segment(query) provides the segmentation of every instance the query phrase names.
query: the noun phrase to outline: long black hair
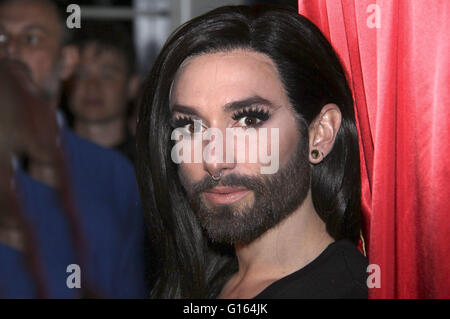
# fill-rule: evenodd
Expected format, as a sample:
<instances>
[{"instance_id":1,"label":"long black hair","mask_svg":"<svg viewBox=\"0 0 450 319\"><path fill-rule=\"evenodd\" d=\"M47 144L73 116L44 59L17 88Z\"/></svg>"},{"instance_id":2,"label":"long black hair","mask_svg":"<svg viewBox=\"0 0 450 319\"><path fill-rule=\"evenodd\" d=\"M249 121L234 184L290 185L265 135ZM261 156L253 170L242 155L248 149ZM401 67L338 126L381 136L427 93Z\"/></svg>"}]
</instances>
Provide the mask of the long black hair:
<instances>
[{"instance_id":1,"label":"long black hair","mask_svg":"<svg viewBox=\"0 0 450 319\"><path fill-rule=\"evenodd\" d=\"M183 61L195 55L239 49L246 49L265 54L275 63L291 105L308 126L327 103L337 103L342 115L342 122L332 150L321 163L312 167L312 197L315 208L326 224L328 233L335 239L347 239L357 243L360 229L360 178L358 142L352 95L343 69L335 52L317 27L306 18L289 9L269 6L229 6L216 9L194 19L181 26L167 41L144 84L140 101L140 113L137 134L138 157L137 164L137 175L152 245L152 271L155 277L152 296L158 298L195 298L216 297L230 274L237 270L237 264L232 250L226 252L211 246L204 234L187 200L177 174L177 166L171 159L171 136L169 100L170 89L176 73Z\"/></svg>"}]
</instances>

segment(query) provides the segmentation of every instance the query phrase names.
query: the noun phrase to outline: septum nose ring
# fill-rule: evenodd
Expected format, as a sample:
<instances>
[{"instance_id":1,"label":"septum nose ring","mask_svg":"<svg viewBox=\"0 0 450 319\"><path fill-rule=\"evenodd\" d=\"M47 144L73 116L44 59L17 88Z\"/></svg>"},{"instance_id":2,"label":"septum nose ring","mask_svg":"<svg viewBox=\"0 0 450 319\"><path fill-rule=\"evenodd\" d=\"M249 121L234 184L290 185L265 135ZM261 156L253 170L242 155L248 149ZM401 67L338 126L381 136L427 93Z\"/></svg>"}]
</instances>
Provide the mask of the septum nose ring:
<instances>
[{"instance_id":1,"label":"septum nose ring","mask_svg":"<svg viewBox=\"0 0 450 319\"><path fill-rule=\"evenodd\" d=\"M211 177L215 182L216 180L216 182L220 180L222 176L222 172L218 172L220 173L218 174L211 175Z\"/></svg>"}]
</instances>

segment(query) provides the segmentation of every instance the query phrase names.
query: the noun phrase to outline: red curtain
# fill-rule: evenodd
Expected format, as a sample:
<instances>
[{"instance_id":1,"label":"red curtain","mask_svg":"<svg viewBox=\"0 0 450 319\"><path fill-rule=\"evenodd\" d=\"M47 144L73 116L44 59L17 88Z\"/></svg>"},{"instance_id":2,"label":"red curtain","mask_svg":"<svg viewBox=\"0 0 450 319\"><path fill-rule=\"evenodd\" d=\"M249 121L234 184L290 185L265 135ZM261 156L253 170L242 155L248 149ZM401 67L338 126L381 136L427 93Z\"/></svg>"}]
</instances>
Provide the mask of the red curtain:
<instances>
[{"instance_id":1,"label":"red curtain","mask_svg":"<svg viewBox=\"0 0 450 319\"><path fill-rule=\"evenodd\" d=\"M331 42L346 68L356 103L355 107L360 138L362 185L362 198L364 221L363 231L369 262L380 266L381 287L369 289L370 298L450 298L450 186L450 55L450 0L299 0L299 12L314 22Z\"/></svg>"}]
</instances>

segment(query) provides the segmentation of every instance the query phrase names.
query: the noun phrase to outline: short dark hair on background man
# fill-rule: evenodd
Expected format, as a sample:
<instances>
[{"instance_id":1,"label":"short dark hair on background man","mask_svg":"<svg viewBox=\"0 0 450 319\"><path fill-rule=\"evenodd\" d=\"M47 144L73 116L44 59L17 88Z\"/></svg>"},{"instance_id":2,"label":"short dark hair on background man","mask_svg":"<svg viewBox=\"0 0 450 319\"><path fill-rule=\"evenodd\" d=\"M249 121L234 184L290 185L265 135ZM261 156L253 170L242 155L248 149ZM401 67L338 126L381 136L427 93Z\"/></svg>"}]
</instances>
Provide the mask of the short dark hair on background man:
<instances>
[{"instance_id":1,"label":"short dark hair on background man","mask_svg":"<svg viewBox=\"0 0 450 319\"><path fill-rule=\"evenodd\" d=\"M77 31L76 35L74 36L73 43L77 45L81 51L87 46L91 44L95 44L102 50L112 50L118 53L124 57L130 75L135 72L135 51L132 39L132 34L126 27L126 26L119 22L109 21L87 21L83 23L83 27Z\"/></svg>"},{"instance_id":2,"label":"short dark hair on background man","mask_svg":"<svg viewBox=\"0 0 450 319\"><path fill-rule=\"evenodd\" d=\"M238 6L219 8L192 20L178 29L167 41L143 87L137 136L138 155L137 170L141 195L148 221L149 232L152 242L154 269L156 280L151 296L159 298L194 298L217 297L228 276L236 271L237 264L234 256L225 254L211 246L187 200L177 174L177 165L171 160L171 134L169 100L171 85L180 66L188 57L209 53L246 49L267 55L275 64L290 102L299 119L300 132L307 132L308 127L324 106L329 103L337 103L342 115L342 121L333 148L320 165L313 165L311 188L313 202L316 210L325 223L329 234L336 240L348 239L356 244L360 230L360 178L358 141L352 95L346 80L346 76L338 58L331 46L316 26L294 10L263 6L248 7Z\"/></svg>"}]
</instances>

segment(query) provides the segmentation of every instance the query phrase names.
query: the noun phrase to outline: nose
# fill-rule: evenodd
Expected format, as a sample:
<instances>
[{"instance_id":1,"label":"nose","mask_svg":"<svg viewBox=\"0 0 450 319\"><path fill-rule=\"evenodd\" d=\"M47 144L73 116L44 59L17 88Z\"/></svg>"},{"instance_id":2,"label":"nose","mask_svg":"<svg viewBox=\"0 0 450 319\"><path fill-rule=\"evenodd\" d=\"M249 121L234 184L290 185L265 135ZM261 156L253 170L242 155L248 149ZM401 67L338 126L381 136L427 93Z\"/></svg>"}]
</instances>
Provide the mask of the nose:
<instances>
[{"instance_id":1,"label":"nose","mask_svg":"<svg viewBox=\"0 0 450 319\"><path fill-rule=\"evenodd\" d=\"M79 80L80 82L84 87L86 91L89 95L91 95L95 96L99 94L99 90L101 89L101 83L97 76L91 75L87 75L83 80Z\"/></svg>"},{"instance_id":2,"label":"nose","mask_svg":"<svg viewBox=\"0 0 450 319\"><path fill-rule=\"evenodd\" d=\"M209 175L214 176L225 175L229 171L233 170L236 166L236 162L234 154L231 154L232 150L226 145L227 143L224 132L226 130L220 130L217 128L210 128L207 134L211 134L206 141L203 146L203 166L204 170L208 172Z\"/></svg>"},{"instance_id":3,"label":"nose","mask_svg":"<svg viewBox=\"0 0 450 319\"><path fill-rule=\"evenodd\" d=\"M227 163L213 162L211 163L204 163L204 168L210 176L222 176L226 174L226 172L231 170L237 165L234 163Z\"/></svg>"}]
</instances>

